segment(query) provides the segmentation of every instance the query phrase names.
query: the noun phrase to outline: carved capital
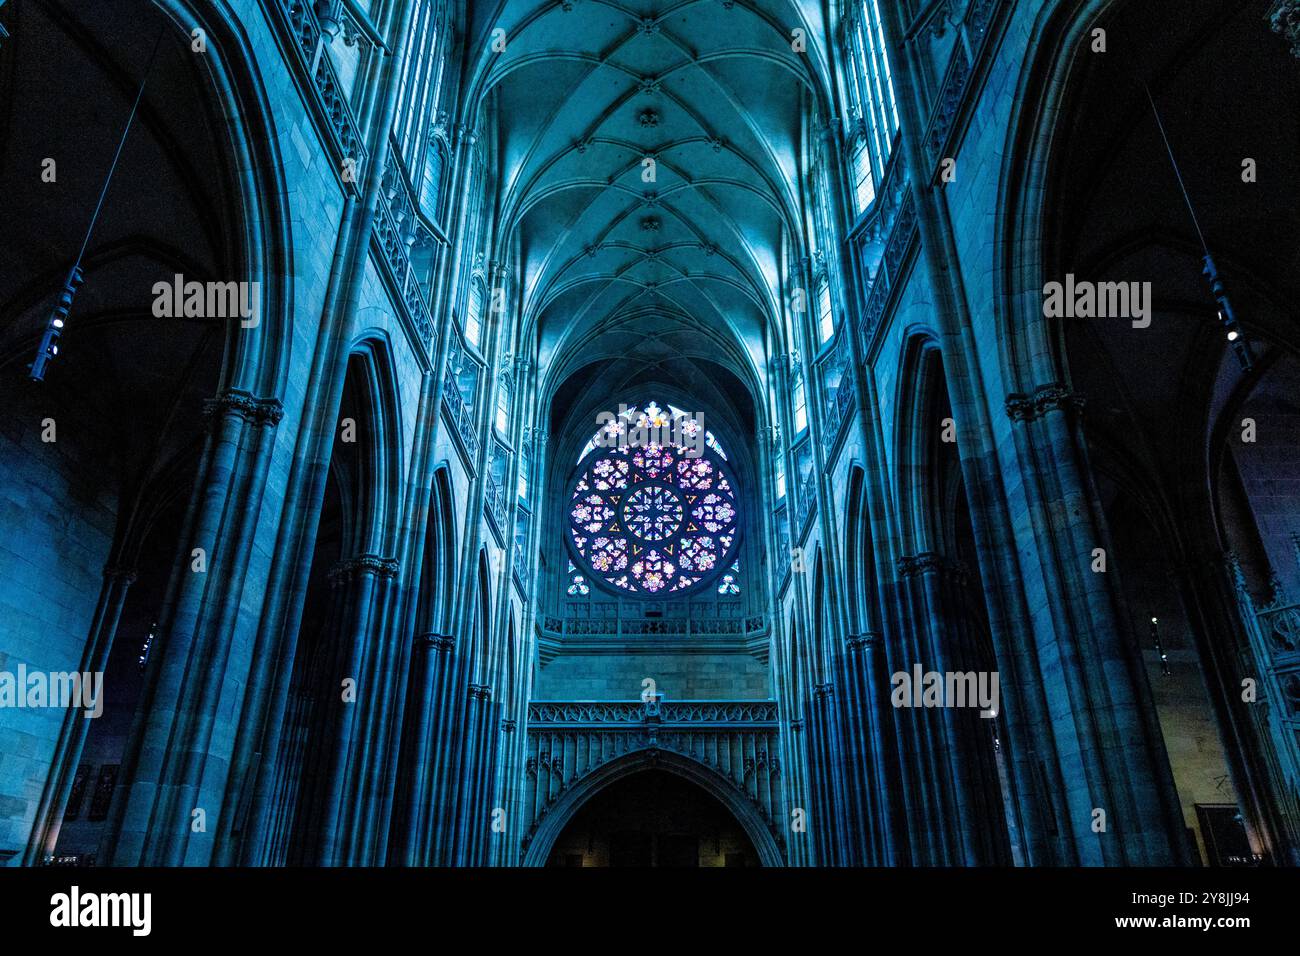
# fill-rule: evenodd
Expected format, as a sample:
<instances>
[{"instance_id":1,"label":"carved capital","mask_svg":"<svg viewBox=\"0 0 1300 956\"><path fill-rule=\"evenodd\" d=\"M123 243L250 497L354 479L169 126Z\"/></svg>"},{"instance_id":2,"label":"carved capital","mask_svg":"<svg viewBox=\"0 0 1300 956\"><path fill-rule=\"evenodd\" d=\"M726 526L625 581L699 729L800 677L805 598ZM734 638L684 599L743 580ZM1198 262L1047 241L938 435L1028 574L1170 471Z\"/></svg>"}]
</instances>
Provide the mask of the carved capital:
<instances>
[{"instance_id":1,"label":"carved capital","mask_svg":"<svg viewBox=\"0 0 1300 956\"><path fill-rule=\"evenodd\" d=\"M433 632L427 632L416 636L415 643L430 653L447 653L454 649L455 641L454 637Z\"/></svg>"},{"instance_id":2,"label":"carved capital","mask_svg":"<svg viewBox=\"0 0 1300 956\"><path fill-rule=\"evenodd\" d=\"M473 147L477 141L479 134L477 130L466 124L457 124L456 129L457 143L462 146Z\"/></svg>"},{"instance_id":3,"label":"carved capital","mask_svg":"<svg viewBox=\"0 0 1300 956\"><path fill-rule=\"evenodd\" d=\"M1084 399L1057 382L1038 387L1031 396L1016 392L1008 395L1006 401L1006 410L1009 418L1013 421L1032 421L1051 411L1058 410L1077 413L1083 409Z\"/></svg>"},{"instance_id":4,"label":"carved capital","mask_svg":"<svg viewBox=\"0 0 1300 956\"><path fill-rule=\"evenodd\" d=\"M226 416L236 416L251 424L259 427L269 425L273 427L282 419L284 411L282 403L277 398L259 398L246 391L238 389L230 389L204 402L203 413L211 425Z\"/></svg>"},{"instance_id":5,"label":"carved capital","mask_svg":"<svg viewBox=\"0 0 1300 956\"><path fill-rule=\"evenodd\" d=\"M363 554L335 563L326 574L331 585L335 586L352 581L362 575L371 574L383 579L390 579L396 576L401 563L395 558L385 558L371 554Z\"/></svg>"},{"instance_id":6,"label":"carved capital","mask_svg":"<svg viewBox=\"0 0 1300 956\"><path fill-rule=\"evenodd\" d=\"M926 574L940 574L959 583L965 583L969 572L961 562L949 559L935 552L923 552L913 556L904 556L899 558L897 564L900 576L904 578L916 577Z\"/></svg>"},{"instance_id":7,"label":"carved capital","mask_svg":"<svg viewBox=\"0 0 1300 956\"><path fill-rule=\"evenodd\" d=\"M856 635L850 635L846 637L846 645L850 652L869 651L880 644L880 635L874 632L864 632Z\"/></svg>"}]
</instances>

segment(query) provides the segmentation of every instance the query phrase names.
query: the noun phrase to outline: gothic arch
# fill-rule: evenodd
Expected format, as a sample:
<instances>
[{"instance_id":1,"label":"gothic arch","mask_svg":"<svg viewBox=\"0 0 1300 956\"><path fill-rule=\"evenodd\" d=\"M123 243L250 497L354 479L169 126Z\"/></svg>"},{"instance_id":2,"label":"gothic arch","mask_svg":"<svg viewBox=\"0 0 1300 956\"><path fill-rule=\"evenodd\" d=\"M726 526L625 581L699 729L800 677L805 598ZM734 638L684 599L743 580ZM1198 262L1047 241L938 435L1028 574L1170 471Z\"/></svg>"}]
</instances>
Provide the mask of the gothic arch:
<instances>
[{"instance_id":1,"label":"gothic arch","mask_svg":"<svg viewBox=\"0 0 1300 956\"><path fill-rule=\"evenodd\" d=\"M876 560L876 547L866 487L866 469L855 463L850 470L845 515L845 561L847 574L848 622L851 635L867 632L879 632L881 625L881 613Z\"/></svg>"},{"instance_id":2,"label":"gothic arch","mask_svg":"<svg viewBox=\"0 0 1300 956\"><path fill-rule=\"evenodd\" d=\"M1000 251L994 274L994 311L1000 325L998 339L1002 371L1007 391L1031 393L1037 386L1064 380L1065 369L1057 334L1042 313L1042 291L1046 276L1042 233L1051 189L1051 159L1055 143L1054 135L1079 50L1087 49L1083 39L1102 14L1120 0L1058 0L1045 6L1038 18L1028 48L1036 52L1033 61L1023 72L1013 101L1016 105L1009 125L997 207L1001 212L995 223L994 248Z\"/></svg>"},{"instance_id":3,"label":"gothic arch","mask_svg":"<svg viewBox=\"0 0 1300 956\"><path fill-rule=\"evenodd\" d=\"M1276 268L1265 252L1294 245L1293 217L1283 217L1258 232L1239 228L1240 222L1261 220L1263 207L1295 208L1295 185L1285 178L1238 191L1206 188L1204 169L1231 169L1241 153L1267 164L1271 146L1290 157L1295 133L1288 126L1239 150L1236 136L1199 137L1190 131L1221 126L1232 112L1248 125L1268 115L1251 83L1258 82L1281 102L1294 93L1293 61L1248 4L1208 3L1189 8L1186 24L1171 24L1161 46L1111 49L1119 71L1089 59L1089 30L1110 26L1112 47L1177 9L1176 4L1140 4L1130 0L1067 0L1046 5L1035 23L1005 142L993 267L999 362L1006 389L1021 398L1087 397L1088 405L1067 424L1077 445L1082 503L1113 561L1110 592L1151 729L1159 771L1174 778L1171 818L1199 833L1189 805L1220 794L1194 796L1193 773L1168 728L1174 699L1214 730L1198 736L1198 756L1226 775L1258 853L1295 860L1297 807L1273 776L1296 778L1294 746L1240 707L1238 684L1245 656L1255 672L1269 672L1269 646L1250 637L1260 626L1252 589L1279 606L1291 602L1269 586L1273 568L1290 569L1295 497L1275 496L1269 452L1252 461L1254 446L1233 440L1234 423L1252 403L1276 422L1286 413L1276 395L1295 391L1297 341L1284 299L1294 299L1293 270ZM1087 269L1114 278L1155 278L1152 328L1134 334L1124 324L1045 318L1041 312L1044 282ZM1251 371L1241 367L1215 319L1215 302L1201 274L1204 242L1212 253L1256 354ZM1056 491L1036 475L1035 448L1021 436L1039 426L1015 423L1017 453L1023 452L1031 507L1051 510ZM1140 82L1147 80L1199 218L1194 227L1184 207ZM1243 52L1255 58L1254 68L1206 85L1204 65L1239 59ZM1104 212L1133 205L1136 183L1168 194L1118 222ZM1080 184L1078 174L1102 158L1125 169L1123 178L1098 173ZM1158 617L1172 665L1150 667ZM1195 95L1197 110L1182 115L1169 107ZM1127 113L1112 108L1117 90L1134 101ZM1154 149L1131 133L1137 117ZM1051 529L1040 528L1035 541L1047 551ZM1190 693L1166 689L1185 679Z\"/></svg>"},{"instance_id":4,"label":"gothic arch","mask_svg":"<svg viewBox=\"0 0 1300 956\"><path fill-rule=\"evenodd\" d=\"M941 407L950 404L941 349L937 341L928 334L917 334L909 341L904 353L902 372L899 379L896 423L897 501L901 550L904 555L943 550L944 530L940 521L942 506L938 496L937 477L933 472L938 457L936 453L942 427L937 415Z\"/></svg>"},{"instance_id":5,"label":"gothic arch","mask_svg":"<svg viewBox=\"0 0 1300 956\"><path fill-rule=\"evenodd\" d=\"M374 336L361 339L353 348L348 360L348 377L354 386L357 420L358 475L357 516L360 523L354 540L355 550L381 554L392 554L397 533L397 513L401 506L400 488L402 479L403 435L393 352L386 338Z\"/></svg>"},{"instance_id":6,"label":"gothic arch","mask_svg":"<svg viewBox=\"0 0 1300 956\"><path fill-rule=\"evenodd\" d=\"M470 665L472 673L478 675L484 684L492 677L492 653L493 649L492 632L492 581L486 549L481 549L475 566L473 611L467 618L471 628L470 638L473 654ZM474 629L479 633L473 634Z\"/></svg>"},{"instance_id":7,"label":"gothic arch","mask_svg":"<svg viewBox=\"0 0 1300 956\"><path fill-rule=\"evenodd\" d=\"M810 609L812 637L808 679L814 687L829 680L832 655L831 646L833 639L834 624L831 615L826 571L820 544L814 557L813 578Z\"/></svg>"},{"instance_id":8,"label":"gothic arch","mask_svg":"<svg viewBox=\"0 0 1300 956\"><path fill-rule=\"evenodd\" d=\"M419 632L448 633L453 606L455 573L456 533L454 499L449 470L445 463L435 470L429 498L424 556L423 560Z\"/></svg>"},{"instance_id":9,"label":"gothic arch","mask_svg":"<svg viewBox=\"0 0 1300 956\"><path fill-rule=\"evenodd\" d=\"M523 866L538 867L546 865L553 844L576 814L593 796L612 783L646 769L657 769L670 772L698 786L721 803L742 827L757 851L764 867L784 866L783 853L772 831L754 806L728 781L698 762L667 750L643 748L617 758L572 784L538 822L530 833L522 862Z\"/></svg>"},{"instance_id":10,"label":"gothic arch","mask_svg":"<svg viewBox=\"0 0 1300 956\"><path fill-rule=\"evenodd\" d=\"M226 122L233 159L226 165L229 174L238 178L240 230L233 247L240 260L241 279L260 283L260 324L228 338L224 378L225 387L243 389L257 396L282 397L289 370L294 306L291 277L294 273L292 235L273 114L253 52L243 31L235 29L236 19L223 12L216 0L154 0L187 38L196 27L206 31L208 52L196 58L208 72L221 104L219 114Z\"/></svg>"}]
</instances>

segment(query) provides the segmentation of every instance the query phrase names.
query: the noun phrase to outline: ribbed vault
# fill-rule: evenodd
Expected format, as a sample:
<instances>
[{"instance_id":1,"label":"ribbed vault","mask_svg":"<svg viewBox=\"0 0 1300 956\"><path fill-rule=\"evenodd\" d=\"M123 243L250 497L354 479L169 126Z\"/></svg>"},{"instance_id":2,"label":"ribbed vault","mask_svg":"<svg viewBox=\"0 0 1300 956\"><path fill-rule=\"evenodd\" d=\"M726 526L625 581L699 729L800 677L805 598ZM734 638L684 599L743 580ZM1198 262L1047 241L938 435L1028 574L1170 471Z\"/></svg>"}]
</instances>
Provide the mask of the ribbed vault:
<instances>
[{"instance_id":1,"label":"ribbed vault","mask_svg":"<svg viewBox=\"0 0 1300 956\"><path fill-rule=\"evenodd\" d=\"M469 81L490 120L501 190L497 246L515 263L525 331L538 334L540 364L552 387L595 354L653 358L656 352L704 356L723 361L750 382L763 364L763 327L778 314L786 244L803 248L799 180L808 167L809 117L823 115L825 62L815 43L821 15L812 5L777 2L551 0L474 5L470 31L478 71ZM806 51L791 46L798 29L808 38Z\"/></svg>"}]
</instances>

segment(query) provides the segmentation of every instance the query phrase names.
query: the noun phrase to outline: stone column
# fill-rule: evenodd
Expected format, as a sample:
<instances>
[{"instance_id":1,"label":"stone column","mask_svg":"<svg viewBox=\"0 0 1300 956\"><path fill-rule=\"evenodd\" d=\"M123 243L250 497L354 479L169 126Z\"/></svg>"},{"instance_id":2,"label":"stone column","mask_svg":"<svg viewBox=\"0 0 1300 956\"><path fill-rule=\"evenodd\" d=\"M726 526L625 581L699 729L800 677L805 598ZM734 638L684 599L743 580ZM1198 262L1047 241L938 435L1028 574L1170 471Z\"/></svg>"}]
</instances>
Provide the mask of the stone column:
<instances>
[{"instance_id":1,"label":"stone column","mask_svg":"<svg viewBox=\"0 0 1300 956\"><path fill-rule=\"evenodd\" d=\"M1041 549L1031 602L1046 608L1035 621L1039 636L1040 672L1050 699L1069 703L1054 710L1051 731L1064 779L1067 835L1079 862L1112 865L1176 865L1191 862L1183 835L1182 815L1140 656L1130 646L1113 575L1091 571L1094 548L1109 548L1100 504L1093 492L1079 417L1082 402L1064 388L1054 383L1037 389L1033 396L1011 395L1006 402L1018 454L1027 475L1024 484L1034 542ZM1092 830L1096 809L1106 813L1106 831Z\"/></svg>"},{"instance_id":2,"label":"stone column","mask_svg":"<svg viewBox=\"0 0 1300 956\"><path fill-rule=\"evenodd\" d=\"M359 748L363 746L364 716L378 691L380 675L375 672L372 656L375 625L383 613L384 584L395 577L399 566L395 559L363 554L335 566L331 574L348 593L345 605L347 615L340 633L339 667L332 676L327 675L322 687L324 694L337 687L339 696L328 724L334 727L322 788L323 797L318 831L313 840L313 860L319 865L335 865L348 862L348 849L344 844L355 809L350 814L344 801L349 792L355 792L358 766ZM356 701L348 704L342 700L342 683L345 679L355 681Z\"/></svg>"},{"instance_id":3,"label":"stone column","mask_svg":"<svg viewBox=\"0 0 1300 956\"><path fill-rule=\"evenodd\" d=\"M428 858L432 865L449 865L456 796L459 782L455 779L459 749L463 741L463 719L467 696L466 686L468 655L455 655L455 638L451 635L440 648L447 658L442 667L444 678L441 684L436 709L436 726L432 772L432 796L429 803L428 835L425 844L428 848Z\"/></svg>"},{"instance_id":4,"label":"stone column","mask_svg":"<svg viewBox=\"0 0 1300 956\"><path fill-rule=\"evenodd\" d=\"M274 442L273 429L283 415L280 401L232 389L207 403L210 431L195 495L186 522L187 531L156 640L155 663L148 672L143 698L143 719L136 726L123 759L122 778L129 783L115 803L105 833L103 846L116 865L181 865L193 840L199 860L210 854L211 834L191 829L193 810L202 809L209 818L219 815L225 779L204 780L205 768L215 749L225 759L230 739L214 745L217 715L222 709L222 696L255 528ZM205 570L195 570L193 549L203 549Z\"/></svg>"},{"instance_id":5,"label":"stone column","mask_svg":"<svg viewBox=\"0 0 1300 956\"><path fill-rule=\"evenodd\" d=\"M430 742L434 735L440 691L444 675L445 651L449 651L454 642L448 637L430 632L415 637L415 681L411 697L414 737L410 751L406 756L410 778L406 782L407 802L400 825L398 857L405 866L419 866L428 862L422 855L428 847L424 838L431 795L429 789L435 755L430 752Z\"/></svg>"}]
</instances>

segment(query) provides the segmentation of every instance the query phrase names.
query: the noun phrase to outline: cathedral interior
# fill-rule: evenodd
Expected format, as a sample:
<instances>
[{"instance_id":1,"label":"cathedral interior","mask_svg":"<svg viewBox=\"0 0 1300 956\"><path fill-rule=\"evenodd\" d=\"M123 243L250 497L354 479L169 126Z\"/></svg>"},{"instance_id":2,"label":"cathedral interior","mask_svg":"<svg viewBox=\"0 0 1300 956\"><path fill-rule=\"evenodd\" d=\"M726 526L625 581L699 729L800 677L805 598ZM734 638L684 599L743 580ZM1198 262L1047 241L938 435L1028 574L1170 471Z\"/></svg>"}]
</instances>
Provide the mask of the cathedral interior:
<instances>
[{"instance_id":1,"label":"cathedral interior","mask_svg":"<svg viewBox=\"0 0 1300 956\"><path fill-rule=\"evenodd\" d=\"M0 866L389 867L1296 866L1300 858L1300 0L0 0L0 763Z\"/></svg>"}]
</instances>

